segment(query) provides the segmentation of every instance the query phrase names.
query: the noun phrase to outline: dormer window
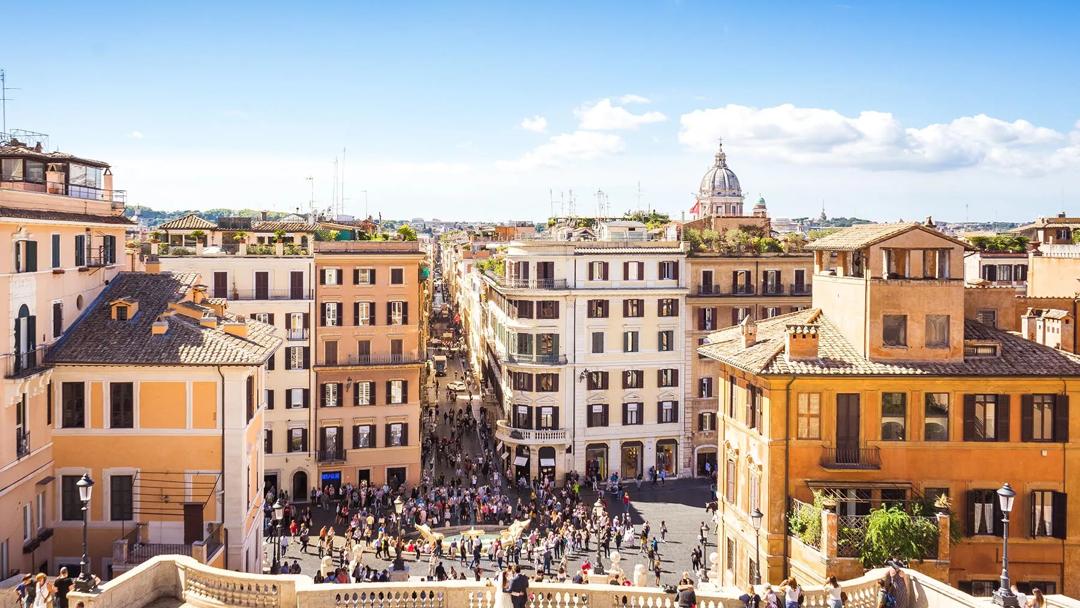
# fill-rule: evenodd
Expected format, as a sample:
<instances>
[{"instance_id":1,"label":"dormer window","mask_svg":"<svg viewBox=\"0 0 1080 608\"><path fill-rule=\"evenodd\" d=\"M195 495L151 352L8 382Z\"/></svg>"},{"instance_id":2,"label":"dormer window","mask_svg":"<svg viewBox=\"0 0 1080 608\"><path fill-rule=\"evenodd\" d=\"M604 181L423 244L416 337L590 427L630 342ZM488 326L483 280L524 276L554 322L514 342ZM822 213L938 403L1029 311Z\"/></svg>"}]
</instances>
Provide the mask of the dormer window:
<instances>
[{"instance_id":1,"label":"dormer window","mask_svg":"<svg viewBox=\"0 0 1080 608\"><path fill-rule=\"evenodd\" d=\"M965 341L964 352L964 356L973 358L990 357L998 357L1000 354L1000 343L991 341Z\"/></svg>"},{"instance_id":2,"label":"dormer window","mask_svg":"<svg viewBox=\"0 0 1080 608\"><path fill-rule=\"evenodd\" d=\"M113 320L124 321L128 321L134 317L138 310L138 302L131 297L125 297L113 301L109 303L110 309L110 315Z\"/></svg>"}]
</instances>

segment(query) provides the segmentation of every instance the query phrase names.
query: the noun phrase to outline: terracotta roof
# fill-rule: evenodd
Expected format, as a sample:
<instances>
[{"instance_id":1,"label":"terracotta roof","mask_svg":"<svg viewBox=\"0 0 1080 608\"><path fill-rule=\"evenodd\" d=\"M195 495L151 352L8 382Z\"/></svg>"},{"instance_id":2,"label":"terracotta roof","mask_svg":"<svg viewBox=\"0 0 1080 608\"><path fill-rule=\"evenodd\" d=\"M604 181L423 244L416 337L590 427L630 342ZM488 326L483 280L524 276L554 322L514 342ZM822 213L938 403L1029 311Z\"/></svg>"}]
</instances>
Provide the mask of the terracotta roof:
<instances>
[{"instance_id":1,"label":"terracotta roof","mask_svg":"<svg viewBox=\"0 0 1080 608\"><path fill-rule=\"evenodd\" d=\"M251 230L254 232L274 232L278 230L282 230L286 232L314 232L318 227L316 224L307 222L292 222L284 221L270 220L268 221L260 221L254 223Z\"/></svg>"},{"instance_id":2,"label":"terracotta roof","mask_svg":"<svg viewBox=\"0 0 1080 608\"><path fill-rule=\"evenodd\" d=\"M970 244L942 233L917 222L901 222L888 224L860 224L845 228L809 243L806 247L807 250L847 251L861 249L875 244L914 229L920 229L963 246L967 249L971 249Z\"/></svg>"},{"instance_id":3,"label":"terracotta roof","mask_svg":"<svg viewBox=\"0 0 1080 608\"><path fill-rule=\"evenodd\" d=\"M1056 309L1028 308L1023 316L1026 317L1038 317L1062 320L1070 317L1070 313L1066 310Z\"/></svg>"},{"instance_id":4,"label":"terracotta roof","mask_svg":"<svg viewBox=\"0 0 1080 608\"><path fill-rule=\"evenodd\" d=\"M244 337L226 333L220 324L213 328L200 326L199 320L177 313L167 316L168 330L163 334L152 334L152 325L171 303L180 300L196 282L198 275L194 273L171 274L120 273L93 303L83 315L50 350L48 361L52 363L158 365L261 365L281 344L273 326L255 321L227 315L224 320L247 322L248 334ZM112 320L107 303L125 297L139 301L139 312L128 321ZM188 302L183 304L198 309L211 310Z\"/></svg>"},{"instance_id":5,"label":"terracotta roof","mask_svg":"<svg viewBox=\"0 0 1080 608\"><path fill-rule=\"evenodd\" d=\"M763 320L757 322L757 342L744 349L741 327L735 326L710 334L706 344L697 349L700 354L757 375L934 376L1080 376L1080 356L1037 344L1010 333L995 329L972 320L965 320L964 330L965 340L1000 343L1000 355L996 357L969 357L959 362L932 361L892 362L872 361L862 356L846 339L833 322L818 309L813 308ZM815 360L789 360L784 356L787 326L817 323L819 334L819 358Z\"/></svg>"},{"instance_id":6,"label":"terracotta roof","mask_svg":"<svg viewBox=\"0 0 1080 608\"><path fill-rule=\"evenodd\" d=\"M160 225L156 228L163 230L214 230L218 227L213 223L201 217L194 213L190 213L180 218L174 219Z\"/></svg>"},{"instance_id":7,"label":"terracotta roof","mask_svg":"<svg viewBox=\"0 0 1080 608\"><path fill-rule=\"evenodd\" d=\"M102 168L108 168L109 164L105 162L82 157L78 157L71 154L58 151L49 152L24 145L13 145L9 144L0 146L0 156L7 157L15 157L28 158L45 162L74 162Z\"/></svg>"},{"instance_id":8,"label":"terracotta roof","mask_svg":"<svg viewBox=\"0 0 1080 608\"><path fill-rule=\"evenodd\" d=\"M99 215L80 213L6 207L0 207L0 217L7 218L32 219L41 220L75 222L85 224L101 224L132 225L136 223L123 215Z\"/></svg>"}]
</instances>

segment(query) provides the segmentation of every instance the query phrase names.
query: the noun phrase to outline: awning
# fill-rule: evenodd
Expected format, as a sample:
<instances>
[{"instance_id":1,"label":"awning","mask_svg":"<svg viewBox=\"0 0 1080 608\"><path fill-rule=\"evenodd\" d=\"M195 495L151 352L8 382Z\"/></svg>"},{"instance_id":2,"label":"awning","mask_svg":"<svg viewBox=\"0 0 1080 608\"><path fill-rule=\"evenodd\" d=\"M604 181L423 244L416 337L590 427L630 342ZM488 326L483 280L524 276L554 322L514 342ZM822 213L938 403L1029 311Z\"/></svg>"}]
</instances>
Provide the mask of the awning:
<instances>
[{"instance_id":1,"label":"awning","mask_svg":"<svg viewBox=\"0 0 1080 608\"><path fill-rule=\"evenodd\" d=\"M541 458L540 461L540 467L555 467L555 460L550 458Z\"/></svg>"},{"instance_id":2,"label":"awning","mask_svg":"<svg viewBox=\"0 0 1080 608\"><path fill-rule=\"evenodd\" d=\"M527 466L528 462L528 457L524 456L517 456L514 461L515 466Z\"/></svg>"}]
</instances>

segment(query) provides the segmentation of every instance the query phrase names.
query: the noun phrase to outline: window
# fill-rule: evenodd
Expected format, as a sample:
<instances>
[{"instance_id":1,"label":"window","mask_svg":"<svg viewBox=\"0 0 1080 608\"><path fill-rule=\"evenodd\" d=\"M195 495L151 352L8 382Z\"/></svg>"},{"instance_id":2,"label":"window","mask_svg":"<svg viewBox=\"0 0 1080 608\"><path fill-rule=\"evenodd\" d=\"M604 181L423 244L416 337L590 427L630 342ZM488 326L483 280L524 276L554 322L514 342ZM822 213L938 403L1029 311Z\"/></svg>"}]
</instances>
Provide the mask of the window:
<instances>
[{"instance_id":1,"label":"window","mask_svg":"<svg viewBox=\"0 0 1080 608\"><path fill-rule=\"evenodd\" d=\"M925 343L927 348L949 348L949 315L926 315L925 322Z\"/></svg>"},{"instance_id":2,"label":"window","mask_svg":"<svg viewBox=\"0 0 1080 608\"><path fill-rule=\"evenodd\" d=\"M701 377L699 381L698 398L711 398L713 395L713 377Z\"/></svg>"},{"instance_id":3,"label":"window","mask_svg":"<svg viewBox=\"0 0 1080 608\"><path fill-rule=\"evenodd\" d=\"M949 279L949 249L929 249L923 251L923 278L945 280Z\"/></svg>"},{"instance_id":4,"label":"window","mask_svg":"<svg viewBox=\"0 0 1080 608\"><path fill-rule=\"evenodd\" d=\"M526 405L519 405L514 405L513 412L513 428L532 429L532 408Z\"/></svg>"},{"instance_id":5,"label":"window","mask_svg":"<svg viewBox=\"0 0 1080 608\"><path fill-rule=\"evenodd\" d=\"M745 422L747 427L754 428L760 432L762 427L761 412L761 405L762 391L758 386L747 386L747 393L746 416Z\"/></svg>"},{"instance_id":6,"label":"window","mask_svg":"<svg viewBox=\"0 0 1080 608\"><path fill-rule=\"evenodd\" d=\"M995 490L990 489L986 490L972 490L967 493L968 503L967 515L970 535L999 535L1003 527L1001 520L1002 516L997 495Z\"/></svg>"},{"instance_id":7,"label":"window","mask_svg":"<svg viewBox=\"0 0 1080 608\"><path fill-rule=\"evenodd\" d=\"M674 387L678 386L678 370L673 368L664 368L658 370L657 378L658 386L661 387Z\"/></svg>"},{"instance_id":8,"label":"window","mask_svg":"<svg viewBox=\"0 0 1080 608\"><path fill-rule=\"evenodd\" d=\"M734 307L731 309L732 317L731 325L737 325L742 322L742 320L750 316L750 307Z\"/></svg>"},{"instance_id":9,"label":"window","mask_svg":"<svg viewBox=\"0 0 1080 608\"><path fill-rule=\"evenodd\" d=\"M906 393L894 392L882 393L882 416L881 439L887 441L903 441L906 437Z\"/></svg>"},{"instance_id":10,"label":"window","mask_svg":"<svg viewBox=\"0 0 1080 608\"><path fill-rule=\"evenodd\" d=\"M407 445L406 430L406 425L403 423L392 423L387 425L387 441L386 443L388 447L398 447Z\"/></svg>"},{"instance_id":11,"label":"window","mask_svg":"<svg viewBox=\"0 0 1080 608\"><path fill-rule=\"evenodd\" d=\"M390 276L391 278L390 283L393 285L399 285L404 284L404 268L392 268L390 272Z\"/></svg>"},{"instance_id":12,"label":"window","mask_svg":"<svg viewBox=\"0 0 1080 608\"><path fill-rule=\"evenodd\" d=\"M623 316L629 318L644 317L644 299L623 299Z\"/></svg>"},{"instance_id":13,"label":"window","mask_svg":"<svg viewBox=\"0 0 1080 608\"><path fill-rule=\"evenodd\" d=\"M20 273L25 272L37 272L37 241L23 240L15 242L15 271Z\"/></svg>"},{"instance_id":14,"label":"window","mask_svg":"<svg viewBox=\"0 0 1080 608\"><path fill-rule=\"evenodd\" d=\"M976 312L976 321L985 325L992 327L996 327L996 323L997 311L993 309L981 309Z\"/></svg>"},{"instance_id":15,"label":"window","mask_svg":"<svg viewBox=\"0 0 1080 608\"><path fill-rule=\"evenodd\" d=\"M987 357L997 357L999 354L999 344L995 343L965 343L964 348L964 355L966 358Z\"/></svg>"},{"instance_id":16,"label":"window","mask_svg":"<svg viewBox=\"0 0 1080 608\"><path fill-rule=\"evenodd\" d=\"M62 405L61 428L85 428L85 385L81 382L65 382L61 384L62 396Z\"/></svg>"},{"instance_id":17,"label":"window","mask_svg":"<svg viewBox=\"0 0 1080 608\"><path fill-rule=\"evenodd\" d=\"M699 308L698 313L699 317L698 322L698 326L699 330L707 330L709 331L717 329L717 309L714 307L707 307L703 308Z\"/></svg>"},{"instance_id":18,"label":"window","mask_svg":"<svg viewBox=\"0 0 1080 608\"><path fill-rule=\"evenodd\" d=\"M906 315L883 315L883 342L885 346L896 347L907 347L906 334L906 325L907 319Z\"/></svg>"},{"instance_id":19,"label":"window","mask_svg":"<svg viewBox=\"0 0 1080 608\"><path fill-rule=\"evenodd\" d=\"M545 360L552 360L558 356L559 334L543 333L537 335L536 345L537 349L536 354L545 358Z\"/></svg>"},{"instance_id":20,"label":"window","mask_svg":"<svg viewBox=\"0 0 1080 608\"><path fill-rule=\"evenodd\" d=\"M303 428L290 428L288 431L288 437L287 452L304 452L308 450L307 434L307 430Z\"/></svg>"},{"instance_id":21,"label":"window","mask_svg":"<svg viewBox=\"0 0 1080 608\"><path fill-rule=\"evenodd\" d=\"M532 392L533 388L533 375L525 372L512 372L511 381L512 389L521 391Z\"/></svg>"},{"instance_id":22,"label":"window","mask_svg":"<svg viewBox=\"0 0 1080 608\"><path fill-rule=\"evenodd\" d=\"M674 332L671 330L658 331L658 351L663 352L669 352L674 350Z\"/></svg>"},{"instance_id":23,"label":"window","mask_svg":"<svg viewBox=\"0 0 1080 608\"><path fill-rule=\"evenodd\" d=\"M20 458L27 455L30 452L29 439L27 409L27 397L26 393L22 393L20 400L16 404L16 424L15 428L16 448L16 457Z\"/></svg>"},{"instance_id":24,"label":"window","mask_svg":"<svg viewBox=\"0 0 1080 608\"><path fill-rule=\"evenodd\" d=\"M340 325L338 313L341 305L340 303L328 302L323 303L323 326L328 327L334 327Z\"/></svg>"},{"instance_id":25,"label":"window","mask_svg":"<svg viewBox=\"0 0 1080 608\"><path fill-rule=\"evenodd\" d=\"M594 261L589 263L588 270L588 280L598 280L603 281L608 280L608 262Z\"/></svg>"},{"instance_id":26,"label":"window","mask_svg":"<svg viewBox=\"0 0 1080 608\"><path fill-rule=\"evenodd\" d=\"M679 276L678 269L678 261L661 261L659 264L659 280L678 280Z\"/></svg>"},{"instance_id":27,"label":"window","mask_svg":"<svg viewBox=\"0 0 1080 608\"><path fill-rule=\"evenodd\" d=\"M308 402L308 389L304 388L293 388L287 390L287 408L303 408L308 407L309 403Z\"/></svg>"},{"instance_id":28,"label":"window","mask_svg":"<svg viewBox=\"0 0 1080 608\"><path fill-rule=\"evenodd\" d=\"M637 402L632 402L628 403L623 403L623 425L643 425L642 405L644 404Z\"/></svg>"},{"instance_id":29,"label":"window","mask_svg":"<svg viewBox=\"0 0 1080 608\"><path fill-rule=\"evenodd\" d=\"M591 352L595 354L604 353L605 347L605 334L601 330L596 332L592 332L591 337L592 348Z\"/></svg>"},{"instance_id":30,"label":"window","mask_svg":"<svg viewBox=\"0 0 1080 608\"><path fill-rule=\"evenodd\" d=\"M63 521L79 521L83 519L82 503L80 499L77 483L82 475L63 475L61 479L61 490L62 494L61 517Z\"/></svg>"},{"instance_id":31,"label":"window","mask_svg":"<svg viewBox=\"0 0 1080 608\"><path fill-rule=\"evenodd\" d=\"M799 393L797 401L797 439L821 440L821 422L820 393Z\"/></svg>"},{"instance_id":32,"label":"window","mask_svg":"<svg viewBox=\"0 0 1080 608\"><path fill-rule=\"evenodd\" d=\"M678 421L678 402L674 401L661 401L658 403L657 418L657 423L673 423Z\"/></svg>"},{"instance_id":33,"label":"window","mask_svg":"<svg viewBox=\"0 0 1080 608\"><path fill-rule=\"evenodd\" d=\"M354 302L354 314L356 326L367 326L372 325L372 317L373 307L371 302Z\"/></svg>"},{"instance_id":34,"label":"window","mask_svg":"<svg viewBox=\"0 0 1080 608\"><path fill-rule=\"evenodd\" d=\"M323 383L321 387L323 392L322 397L322 403L323 407L340 407L339 392L339 383Z\"/></svg>"},{"instance_id":35,"label":"window","mask_svg":"<svg viewBox=\"0 0 1080 608\"><path fill-rule=\"evenodd\" d=\"M609 313L609 302L606 300L593 299L595 300L588 300L587 309L588 318L607 318Z\"/></svg>"},{"instance_id":36,"label":"window","mask_svg":"<svg viewBox=\"0 0 1080 608\"><path fill-rule=\"evenodd\" d=\"M607 390L609 386L609 372L605 371L590 371L587 376L587 390Z\"/></svg>"},{"instance_id":37,"label":"window","mask_svg":"<svg viewBox=\"0 0 1080 608\"><path fill-rule=\"evenodd\" d=\"M520 355L529 355L533 354L533 337L531 334L523 333L518 333L516 336L516 353Z\"/></svg>"},{"instance_id":38,"label":"window","mask_svg":"<svg viewBox=\"0 0 1080 608\"><path fill-rule=\"evenodd\" d=\"M61 235L57 234L51 234L51 254L52 268L60 268L62 264L61 257Z\"/></svg>"},{"instance_id":39,"label":"window","mask_svg":"<svg viewBox=\"0 0 1080 608\"><path fill-rule=\"evenodd\" d=\"M45 492L39 492L36 497L36 506L37 530L43 530L46 526L46 499Z\"/></svg>"},{"instance_id":40,"label":"window","mask_svg":"<svg viewBox=\"0 0 1080 608\"><path fill-rule=\"evenodd\" d=\"M747 508L751 511L756 508L760 509L760 482L761 472L755 468L748 466L748 501Z\"/></svg>"},{"instance_id":41,"label":"window","mask_svg":"<svg viewBox=\"0 0 1080 608\"><path fill-rule=\"evenodd\" d=\"M770 318L775 317L780 315L780 307L764 307L764 318Z\"/></svg>"},{"instance_id":42,"label":"window","mask_svg":"<svg viewBox=\"0 0 1080 608\"><path fill-rule=\"evenodd\" d=\"M86 255L87 251L86 244L86 234L75 235L75 243L74 247L75 251L75 265L78 267L82 267L86 266ZM215 284L216 282L216 273L215 274Z\"/></svg>"},{"instance_id":43,"label":"window","mask_svg":"<svg viewBox=\"0 0 1080 608\"><path fill-rule=\"evenodd\" d=\"M623 347L624 352L639 352L639 331L625 331L623 335L624 341Z\"/></svg>"},{"instance_id":44,"label":"window","mask_svg":"<svg viewBox=\"0 0 1080 608\"><path fill-rule=\"evenodd\" d=\"M405 380L392 380L387 382L389 387L388 402L391 404L402 404L406 402L406 390L407 384Z\"/></svg>"},{"instance_id":45,"label":"window","mask_svg":"<svg viewBox=\"0 0 1080 608\"><path fill-rule=\"evenodd\" d=\"M129 475L110 475L110 517L111 521L128 521L133 519L133 476Z\"/></svg>"},{"instance_id":46,"label":"window","mask_svg":"<svg viewBox=\"0 0 1080 608\"><path fill-rule=\"evenodd\" d=\"M25 543L29 542L33 536L33 522L32 509L30 503L22 504L23 542Z\"/></svg>"},{"instance_id":47,"label":"window","mask_svg":"<svg viewBox=\"0 0 1080 608\"><path fill-rule=\"evenodd\" d=\"M1031 535L1037 537L1050 537L1062 539L1066 539L1066 494L1054 491L1037 490L1031 493Z\"/></svg>"},{"instance_id":48,"label":"window","mask_svg":"<svg viewBox=\"0 0 1080 608\"><path fill-rule=\"evenodd\" d=\"M292 370L308 369L309 361L309 347L293 346L295 347L287 347L286 354L286 370Z\"/></svg>"},{"instance_id":49,"label":"window","mask_svg":"<svg viewBox=\"0 0 1080 608\"><path fill-rule=\"evenodd\" d=\"M263 441L264 443L264 454L273 454L273 433L272 429L264 429Z\"/></svg>"},{"instance_id":50,"label":"window","mask_svg":"<svg viewBox=\"0 0 1080 608\"><path fill-rule=\"evenodd\" d=\"M636 281L644 280L644 262L636 261L624 262L624 280L631 281L638 280Z\"/></svg>"},{"instance_id":51,"label":"window","mask_svg":"<svg viewBox=\"0 0 1080 608\"><path fill-rule=\"evenodd\" d=\"M588 427L604 427L608 426L608 404L591 404L589 406L587 424Z\"/></svg>"},{"instance_id":52,"label":"window","mask_svg":"<svg viewBox=\"0 0 1080 608\"><path fill-rule=\"evenodd\" d=\"M716 431L716 414L712 412L703 412L699 414L699 426L698 430L704 432Z\"/></svg>"},{"instance_id":53,"label":"window","mask_svg":"<svg viewBox=\"0 0 1080 608\"><path fill-rule=\"evenodd\" d=\"M559 319L559 305L558 301L538 301L537 303L536 315L537 319Z\"/></svg>"},{"instance_id":54,"label":"window","mask_svg":"<svg viewBox=\"0 0 1080 608\"><path fill-rule=\"evenodd\" d=\"M324 268L322 276L324 285L334 286L339 284L339 278L341 271L340 269L330 268Z\"/></svg>"},{"instance_id":55,"label":"window","mask_svg":"<svg viewBox=\"0 0 1080 608\"><path fill-rule=\"evenodd\" d=\"M557 413L554 407L547 406L538 408L538 413L537 428L550 430L558 428L558 421Z\"/></svg>"},{"instance_id":56,"label":"window","mask_svg":"<svg viewBox=\"0 0 1080 608\"><path fill-rule=\"evenodd\" d=\"M63 303L58 301L52 303L53 338L58 338L62 335L63 327ZM121 307L126 314L127 307ZM119 313L119 308L117 312Z\"/></svg>"},{"instance_id":57,"label":"window","mask_svg":"<svg viewBox=\"0 0 1080 608\"><path fill-rule=\"evenodd\" d=\"M531 319L534 317L534 302L527 300L515 300L514 305L516 310L515 314L516 318Z\"/></svg>"},{"instance_id":58,"label":"window","mask_svg":"<svg viewBox=\"0 0 1080 608\"><path fill-rule=\"evenodd\" d=\"M950 397L949 393L925 393L924 430L924 441L949 441L949 403Z\"/></svg>"},{"instance_id":59,"label":"window","mask_svg":"<svg viewBox=\"0 0 1080 608\"><path fill-rule=\"evenodd\" d=\"M736 475L737 467L734 457L729 457L726 462L725 483L725 497L728 502L734 504L736 501ZM729 540L729 545L732 543Z\"/></svg>"},{"instance_id":60,"label":"window","mask_svg":"<svg viewBox=\"0 0 1080 608\"><path fill-rule=\"evenodd\" d=\"M536 392L554 392L558 391L559 383L559 375L556 373L542 373L536 375Z\"/></svg>"},{"instance_id":61,"label":"window","mask_svg":"<svg viewBox=\"0 0 1080 608\"><path fill-rule=\"evenodd\" d=\"M0 181L23 181L23 159L0 159ZM7 571L2 574L7 576Z\"/></svg>"},{"instance_id":62,"label":"window","mask_svg":"<svg viewBox=\"0 0 1080 608\"><path fill-rule=\"evenodd\" d=\"M1008 413L1008 396L993 394L964 395L964 441L1008 441L1009 420Z\"/></svg>"},{"instance_id":63,"label":"window","mask_svg":"<svg viewBox=\"0 0 1080 608\"><path fill-rule=\"evenodd\" d=\"M374 393L375 387L375 383L371 381L364 381L362 382L356 382L354 386L354 404L358 406L373 405L375 397Z\"/></svg>"},{"instance_id":64,"label":"window","mask_svg":"<svg viewBox=\"0 0 1080 608\"><path fill-rule=\"evenodd\" d=\"M674 317L678 316L678 300L674 298L662 298L658 300L658 316L665 317Z\"/></svg>"},{"instance_id":65,"label":"window","mask_svg":"<svg viewBox=\"0 0 1080 608\"><path fill-rule=\"evenodd\" d=\"M728 397L727 402L728 406L727 411L727 416L732 419L735 419L736 415L736 394L737 382L735 376L729 376L728 381Z\"/></svg>"},{"instance_id":66,"label":"window","mask_svg":"<svg viewBox=\"0 0 1080 608\"><path fill-rule=\"evenodd\" d=\"M388 313L388 323L391 325L403 325L408 324L408 309L407 302L401 301L392 301L387 303Z\"/></svg>"},{"instance_id":67,"label":"window","mask_svg":"<svg viewBox=\"0 0 1080 608\"><path fill-rule=\"evenodd\" d=\"M375 285L376 273L375 268L356 268L354 271L354 284L366 286Z\"/></svg>"},{"instance_id":68,"label":"window","mask_svg":"<svg viewBox=\"0 0 1080 608\"><path fill-rule=\"evenodd\" d=\"M624 370L622 385L623 389L639 389L643 387L643 372L640 370Z\"/></svg>"},{"instance_id":69,"label":"window","mask_svg":"<svg viewBox=\"0 0 1080 608\"><path fill-rule=\"evenodd\" d=\"M1068 441L1068 397L1064 395L1042 394L1022 396L1022 419L1021 432L1023 441L1034 441L1053 442Z\"/></svg>"},{"instance_id":70,"label":"window","mask_svg":"<svg viewBox=\"0 0 1080 608\"><path fill-rule=\"evenodd\" d=\"M112 382L110 385L110 428L133 428L134 410L133 383L129 382Z\"/></svg>"},{"instance_id":71,"label":"window","mask_svg":"<svg viewBox=\"0 0 1080 608\"><path fill-rule=\"evenodd\" d=\"M360 449L375 447L374 443L375 439L374 425L354 425L353 430L353 449Z\"/></svg>"}]
</instances>

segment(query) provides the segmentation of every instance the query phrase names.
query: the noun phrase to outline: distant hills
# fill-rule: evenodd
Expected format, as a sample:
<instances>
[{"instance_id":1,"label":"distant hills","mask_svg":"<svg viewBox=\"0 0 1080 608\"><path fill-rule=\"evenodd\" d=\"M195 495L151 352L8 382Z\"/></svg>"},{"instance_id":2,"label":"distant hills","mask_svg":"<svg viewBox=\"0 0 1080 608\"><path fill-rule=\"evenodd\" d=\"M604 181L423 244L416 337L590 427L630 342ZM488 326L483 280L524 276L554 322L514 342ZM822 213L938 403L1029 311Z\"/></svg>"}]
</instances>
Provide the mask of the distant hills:
<instances>
[{"instance_id":1,"label":"distant hills","mask_svg":"<svg viewBox=\"0 0 1080 608\"><path fill-rule=\"evenodd\" d=\"M129 207L125 208L125 216L133 217L137 212L141 220L151 227L189 214L194 213L205 219L215 222L221 217L236 217L240 216L253 217L259 217L264 212L253 209L240 209L216 208L201 210L161 211L142 206L136 207ZM269 219L279 219L289 214L271 211L266 213Z\"/></svg>"}]
</instances>

